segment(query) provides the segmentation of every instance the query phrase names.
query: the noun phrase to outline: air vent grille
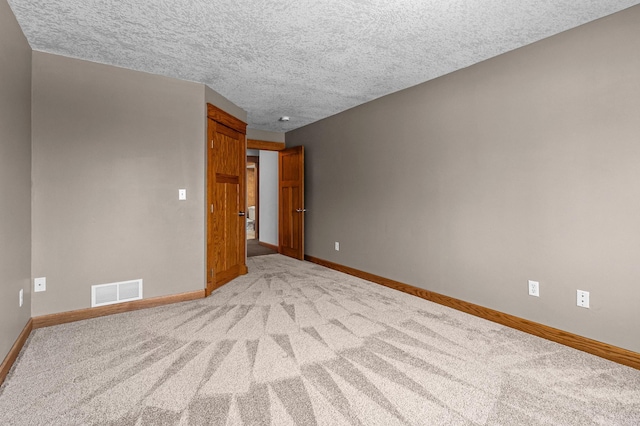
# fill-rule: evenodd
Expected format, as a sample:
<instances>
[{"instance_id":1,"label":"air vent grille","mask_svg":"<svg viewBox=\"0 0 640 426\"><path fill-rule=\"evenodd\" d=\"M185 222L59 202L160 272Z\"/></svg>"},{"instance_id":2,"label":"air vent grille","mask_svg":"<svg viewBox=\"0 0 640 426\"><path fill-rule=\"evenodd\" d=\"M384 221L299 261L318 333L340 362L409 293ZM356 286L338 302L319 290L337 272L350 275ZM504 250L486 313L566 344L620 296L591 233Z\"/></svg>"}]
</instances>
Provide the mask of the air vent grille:
<instances>
[{"instance_id":1,"label":"air vent grille","mask_svg":"<svg viewBox=\"0 0 640 426\"><path fill-rule=\"evenodd\" d=\"M142 299L142 288L143 280L141 279L135 280L96 285L92 285L91 298L91 306L94 307L107 305Z\"/></svg>"}]
</instances>

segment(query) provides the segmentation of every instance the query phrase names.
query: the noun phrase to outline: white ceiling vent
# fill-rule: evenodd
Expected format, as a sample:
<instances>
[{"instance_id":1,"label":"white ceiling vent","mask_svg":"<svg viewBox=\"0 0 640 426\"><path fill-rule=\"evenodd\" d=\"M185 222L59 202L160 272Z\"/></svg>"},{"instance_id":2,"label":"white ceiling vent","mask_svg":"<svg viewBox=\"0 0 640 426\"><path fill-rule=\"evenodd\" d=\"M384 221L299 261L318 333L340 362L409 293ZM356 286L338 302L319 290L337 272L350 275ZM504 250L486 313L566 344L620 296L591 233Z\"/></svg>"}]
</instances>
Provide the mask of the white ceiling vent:
<instances>
[{"instance_id":1,"label":"white ceiling vent","mask_svg":"<svg viewBox=\"0 0 640 426\"><path fill-rule=\"evenodd\" d=\"M91 306L95 307L142 299L142 288L143 280L141 279L136 280L126 281L106 284L94 285L92 286L91 295Z\"/></svg>"}]
</instances>

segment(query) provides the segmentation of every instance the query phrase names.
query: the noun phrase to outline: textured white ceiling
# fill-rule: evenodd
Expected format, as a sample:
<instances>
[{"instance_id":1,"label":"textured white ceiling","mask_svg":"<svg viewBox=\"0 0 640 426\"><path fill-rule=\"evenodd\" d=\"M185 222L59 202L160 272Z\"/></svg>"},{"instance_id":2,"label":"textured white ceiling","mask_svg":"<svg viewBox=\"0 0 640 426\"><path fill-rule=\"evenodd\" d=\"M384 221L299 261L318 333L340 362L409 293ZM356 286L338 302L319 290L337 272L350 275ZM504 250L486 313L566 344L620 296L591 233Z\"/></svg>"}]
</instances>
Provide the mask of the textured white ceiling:
<instances>
[{"instance_id":1,"label":"textured white ceiling","mask_svg":"<svg viewBox=\"0 0 640 426\"><path fill-rule=\"evenodd\" d=\"M249 113L249 128L274 131L288 131L382 96L440 76L637 4L639 0L165 0L8 0L33 49L207 84ZM278 122L283 114L291 117L290 122Z\"/></svg>"}]
</instances>

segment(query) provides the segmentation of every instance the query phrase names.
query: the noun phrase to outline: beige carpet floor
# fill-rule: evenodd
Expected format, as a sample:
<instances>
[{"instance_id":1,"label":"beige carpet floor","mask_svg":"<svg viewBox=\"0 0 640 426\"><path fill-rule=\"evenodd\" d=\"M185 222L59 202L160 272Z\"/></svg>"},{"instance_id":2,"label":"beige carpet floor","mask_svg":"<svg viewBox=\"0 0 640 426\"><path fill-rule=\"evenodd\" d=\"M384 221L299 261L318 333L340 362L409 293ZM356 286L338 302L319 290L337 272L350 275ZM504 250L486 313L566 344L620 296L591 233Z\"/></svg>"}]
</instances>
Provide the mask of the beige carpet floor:
<instances>
[{"instance_id":1,"label":"beige carpet floor","mask_svg":"<svg viewBox=\"0 0 640 426\"><path fill-rule=\"evenodd\" d=\"M210 298L35 330L0 391L0 425L9 425L478 425L640 425L640 371L626 367L310 263L297 261L277 254L249 258L250 273L217 290Z\"/></svg>"}]
</instances>

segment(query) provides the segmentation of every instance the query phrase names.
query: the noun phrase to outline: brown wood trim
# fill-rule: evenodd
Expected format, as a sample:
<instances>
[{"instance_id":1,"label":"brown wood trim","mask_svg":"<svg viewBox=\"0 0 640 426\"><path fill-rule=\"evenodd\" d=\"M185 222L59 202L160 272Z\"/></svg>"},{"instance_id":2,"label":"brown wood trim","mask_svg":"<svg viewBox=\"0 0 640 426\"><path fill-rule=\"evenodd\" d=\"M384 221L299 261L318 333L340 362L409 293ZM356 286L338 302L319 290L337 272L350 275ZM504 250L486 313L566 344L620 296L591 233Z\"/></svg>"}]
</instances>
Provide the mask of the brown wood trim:
<instances>
[{"instance_id":1,"label":"brown wood trim","mask_svg":"<svg viewBox=\"0 0 640 426\"><path fill-rule=\"evenodd\" d=\"M35 329L88 319L120 313L149 308L181 302L199 299L205 297L205 289L191 292L145 299L93 308L89 308L34 317L33 320L33 328Z\"/></svg>"},{"instance_id":2,"label":"brown wood trim","mask_svg":"<svg viewBox=\"0 0 640 426\"><path fill-rule=\"evenodd\" d=\"M267 243L266 242L258 241L258 244L262 246L266 247L277 252L279 251L279 247L278 246Z\"/></svg>"},{"instance_id":3,"label":"brown wood trim","mask_svg":"<svg viewBox=\"0 0 640 426\"><path fill-rule=\"evenodd\" d=\"M275 142L263 141L261 140L247 139L247 149L251 149L271 151L280 151L285 149L285 143Z\"/></svg>"},{"instance_id":4,"label":"brown wood trim","mask_svg":"<svg viewBox=\"0 0 640 426\"><path fill-rule=\"evenodd\" d=\"M1 386L9 372L11 368L15 362L19 354L31 332L33 328L33 320L30 318L10 350L0 366L0 384Z\"/></svg>"},{"instance_id":5,"label":"brown wood trim","mask_svg":"<svg viewBox=\"0 0 640 426\"><path fill-rule=\"evenodd\" d=\"M475 316L494 322L549 340L598 356L602 358L640 370L640 353L635 352L544 325L485 307L433 292L342 265L329 261L306 255L305 260L354 276L428 300Z\"/></svg>"},{"instance_id":6,"label":"brown wood trim","mask_svg":"<svg viewBox=\"0 0 640 426\"><path fill-rule=\"evenodd\" d=\"M233 176L219 173L216 173L216 182L218 183L239 184L239 179L237 176Z\"/></svg>"},{"instance_id":7,"label":"brown wood trim","mask_svg":"<svg viewBox=\"0 0 640 426\"><path fill-rule=\"evenodd\" d=\"M246 130L247 124L237 118L233 116L221 109L211 104L207 103L207 116L217 122L223 125L239 132L246 136Z\"/></svg>"}]
</instances>

